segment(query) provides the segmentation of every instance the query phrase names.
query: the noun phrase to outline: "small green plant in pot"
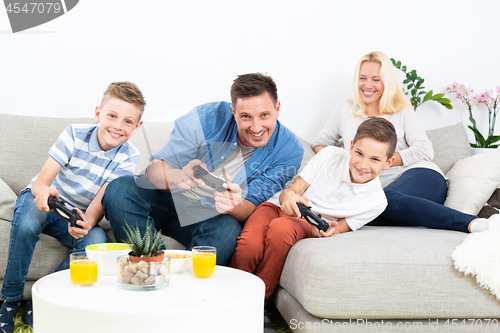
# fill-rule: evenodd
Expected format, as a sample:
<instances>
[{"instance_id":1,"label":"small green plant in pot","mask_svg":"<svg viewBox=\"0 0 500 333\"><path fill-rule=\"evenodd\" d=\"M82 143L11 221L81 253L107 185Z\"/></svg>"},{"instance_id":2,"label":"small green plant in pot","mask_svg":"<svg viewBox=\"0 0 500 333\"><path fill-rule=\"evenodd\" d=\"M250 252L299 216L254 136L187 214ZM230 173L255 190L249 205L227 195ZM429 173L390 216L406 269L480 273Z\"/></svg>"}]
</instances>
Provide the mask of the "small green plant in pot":
<instances>
[{"instance_id":1,"label":"small green plant in pot","mask_svg":"<svg viewBox=\"0 0 500 333\"><path fill-rule=\"evenodd\" d=\"M123 241L130 245L131 251L129 254L129 258L131 262L146 261L162 261L164 258L164 251L160 249L160 248L163 243L161 237L161 230L159 231L153 230L154 226L150 226L149 217L146 226L146 230L143 237L141 234L137 223L133 228L126 222L124 228L127 238L128 239Z\"/></svg>"},{"instance_id":2,"label":"small green plant in pot","mask_svg":"<svg viewBox=\"0 0 500 333\"><path fill-rule=\"evenodd\" d=\"M435 101L439 103L448 109L453 109L451 102L448 98L444 98L445 94L443 93L434 94L432 89L428 92L424 91L425 87L424 88L423 84L425 80L418 76L416 70L407 71L407 66L402 66L401 61L397 61L392 58L390 60L395 67L400 70L406 75L406 79L403 81L404 89L405 94L410 98L410 100L415 112L418 106L428 101Z\"/></svg>"}]
</instances>

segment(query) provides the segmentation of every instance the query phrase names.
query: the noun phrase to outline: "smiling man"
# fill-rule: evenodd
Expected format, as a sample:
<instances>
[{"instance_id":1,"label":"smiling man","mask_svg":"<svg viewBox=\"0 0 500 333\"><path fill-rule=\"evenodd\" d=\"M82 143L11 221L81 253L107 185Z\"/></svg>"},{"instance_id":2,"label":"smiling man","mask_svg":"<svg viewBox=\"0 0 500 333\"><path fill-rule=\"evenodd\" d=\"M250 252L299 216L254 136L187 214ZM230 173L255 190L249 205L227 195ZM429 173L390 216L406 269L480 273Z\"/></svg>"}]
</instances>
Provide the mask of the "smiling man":
<instances>
[{"instance_id":1,"label":"smiling man","mask_svg":"<svg viewBox=\"0 0 500 333\"><path fill-rule=\"evenodd\" d=\"M271 77L258 73L237 76L231 88L232 104L227 102L208 103L197 107L175 121L169 140L151 159L144 178L124 177L109 184L103 198L104 210L117 240L125 238L123 227L124 221L137 222L144 233L148 217L153 219L155 228L184 244L188 250L197 245L209 245L217 247L217 264L224 265L233 253L243 223L259 204L267 200L298 172L303 153L302 146L293 133L277 120L280 110L276 85ZM217 191L206 182L195 177L193 172L196 166L203 166L217 177L228 180L223 191Z\"/></svg>"}]
</instances>

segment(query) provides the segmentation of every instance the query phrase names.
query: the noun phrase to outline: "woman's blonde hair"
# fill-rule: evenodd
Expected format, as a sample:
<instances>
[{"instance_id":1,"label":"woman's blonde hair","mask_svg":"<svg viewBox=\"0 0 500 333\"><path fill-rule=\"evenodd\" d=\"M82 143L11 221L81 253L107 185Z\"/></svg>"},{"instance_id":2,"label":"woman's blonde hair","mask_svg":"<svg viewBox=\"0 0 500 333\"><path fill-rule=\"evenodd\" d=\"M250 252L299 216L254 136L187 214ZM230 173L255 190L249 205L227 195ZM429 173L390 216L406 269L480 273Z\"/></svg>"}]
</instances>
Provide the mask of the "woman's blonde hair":
<instances>
[{"instance_id":1,"label":"woman's blonde hair","mask_svg":"<svg viewBox=\"0 0 500 333\"><path fill-rule=\"evenodd\" d=\"M358 63L355 72L353 86L353 97L354 103L351 111L357 109L353 115L362 117L361 116L366 110L366 105L360 97L358 86L361 65L365 62L373 62L381 65L379 75L384 85L384 90L379 103L379 113L396 113L400 111L405 107L411 105L410 101L405 94L401 83L397 75L393 65L389 58L383 52L372 52L363 56Z\"/></svg>"}]
</instances>

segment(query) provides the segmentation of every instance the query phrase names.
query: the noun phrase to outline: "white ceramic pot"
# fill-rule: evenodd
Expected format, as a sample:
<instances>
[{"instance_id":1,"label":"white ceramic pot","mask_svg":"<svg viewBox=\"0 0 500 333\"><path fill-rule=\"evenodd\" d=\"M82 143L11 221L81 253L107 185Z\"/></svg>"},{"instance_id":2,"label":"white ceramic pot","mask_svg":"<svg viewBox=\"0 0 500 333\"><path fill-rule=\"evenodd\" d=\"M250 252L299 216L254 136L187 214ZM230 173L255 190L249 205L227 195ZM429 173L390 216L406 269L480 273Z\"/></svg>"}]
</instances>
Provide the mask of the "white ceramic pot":
<instances>
[{"instance_id":1,"label":"white ceramic pot","mask_svg":"<svg viewBox=\"0 0 500 333\"><path fill-rule=\"evenodd\" d=\"M494 150L494 148L475 148L471 147L471 155L476 155L478 154L490 152Z\"/></svg>"}]
</instances>

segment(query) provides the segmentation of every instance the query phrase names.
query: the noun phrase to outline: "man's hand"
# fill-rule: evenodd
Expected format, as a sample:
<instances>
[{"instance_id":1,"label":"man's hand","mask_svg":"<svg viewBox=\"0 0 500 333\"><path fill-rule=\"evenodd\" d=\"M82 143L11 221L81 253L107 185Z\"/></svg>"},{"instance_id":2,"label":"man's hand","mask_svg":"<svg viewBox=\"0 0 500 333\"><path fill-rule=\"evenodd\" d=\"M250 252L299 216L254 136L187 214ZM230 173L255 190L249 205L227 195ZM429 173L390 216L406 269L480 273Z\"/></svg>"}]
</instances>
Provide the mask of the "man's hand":
<instances>
[{"instance_id":1,"label":"man's hand","mask_svg":"<svg viewBox=\"0 0 500 333\"><path fill-rule=\"evenodd\" d=\"M48 205L48 198L51 196L55 196L53 197L59 198L59 194L58 190L50 187L46 187L45 190L44 190L37 195L36 196L34 200L35 204L39 210L45 213L47 213L51 211L50 207Z\"/></svg>"},{"instance_id":2,"label":"man's hand","mask_svg":"<svg viewBox=\"0 0 500 333\"><path fill-rule=\"evenodd\" d=\"M228 175L226 175L226 179L229 183L222 184L228 191L218 192L217 190L214 194L214 198L216 203L215 207L218 212L222 214L227 214L234 208L244 200L242 197L242 190L239 185L231 182L231 177Z\"/></svg>"},{"instance_id":3,"label":"man's hand","mask_svg":"<svg viewBox=\"0 0 500 333\"><path fill-rule=\"evenodd\" d=\"M85 216L80 209L76 208L77 214L84 220L78 220L77 219L76 224L81 226L83 228L75 227L71 227L69 221L68 224L68 233L73 237L76 239L80 239L87 235L89 231L92 227L87 221Z\"/></svg>"},{"instance_id":4,"label":"man's hand","mask_svg":"<svg viewBox=\"0 0 500 333\"><path fill-rule=\"evenodd\" d=\"M203 180L195 178L193 174L193 170L195 166L202 165L206 167L206 165L201 163L201 160L195 159L191 161L181 169L181 172L179 172L175 181L175 185L180 189L185 190L189 190L196 187L201 186L205 186Z\"/></svg>"}]
</instances>

